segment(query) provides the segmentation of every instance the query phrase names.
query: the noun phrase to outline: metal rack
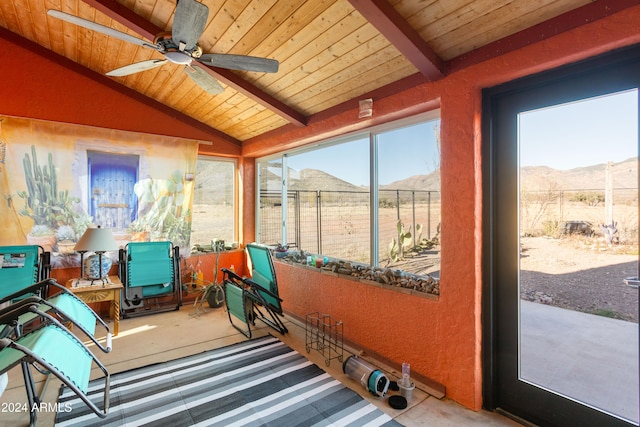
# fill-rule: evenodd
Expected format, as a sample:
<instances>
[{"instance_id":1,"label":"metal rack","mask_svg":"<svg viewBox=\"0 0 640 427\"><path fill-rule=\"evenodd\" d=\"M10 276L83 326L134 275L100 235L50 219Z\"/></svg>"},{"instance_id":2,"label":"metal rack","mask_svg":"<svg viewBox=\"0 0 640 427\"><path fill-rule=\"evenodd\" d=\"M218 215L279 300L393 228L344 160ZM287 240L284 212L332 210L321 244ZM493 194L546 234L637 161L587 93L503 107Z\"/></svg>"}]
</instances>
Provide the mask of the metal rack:
<instances>
[{"instance_id":1,"label":"metal rack","mask_svg":"<svg viewBox=\"0 0 640 427\"><path fill-rule=\"evenodd\" d=\"M343 360L344 349L343 338L343 321L333 321L330 315L315 312L306 315L305 330L305 341L306 349L308 353L313 349L317 351L324 357L326 366L330 366L331 359L338 359L341 363Z\"/></svg>"}]
</instances>

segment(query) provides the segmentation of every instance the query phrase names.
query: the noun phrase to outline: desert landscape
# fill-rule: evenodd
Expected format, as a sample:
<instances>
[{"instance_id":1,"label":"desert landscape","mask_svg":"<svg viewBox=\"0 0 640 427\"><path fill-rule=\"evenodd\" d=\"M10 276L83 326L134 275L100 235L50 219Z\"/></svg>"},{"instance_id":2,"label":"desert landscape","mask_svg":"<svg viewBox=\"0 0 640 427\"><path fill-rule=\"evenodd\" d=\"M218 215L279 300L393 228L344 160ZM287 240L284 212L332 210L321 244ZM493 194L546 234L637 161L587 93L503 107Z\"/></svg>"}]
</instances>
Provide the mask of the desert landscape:
<instances>
[{"instance_id":1,"label":"desert landscape","mask_svg":"<svg viewBox=\"0 0 640 427\"><path fill-rule=\"evenodd\" d=\"M527 300L634 322L638 322L638 289L624 283L625 278L638 276L638 160L634 158L614 164L612 211L617 230L614 241L608 245L602 233L605 215L604 189L606 164L561 171L542 166L521 168L521 297ZM317 254L317 236L322 235L321 251L323 255L354 261L369 262L369 216L368 189L354 185L317 170L297 171L289 186L299 200L290 199L288 217L297 219L289 229L289 242L306 251ZM440 205L439 195L434 189L427 204L426 190L440 187L437 174L410 177L381 188L379 211L381 265L400 269L415 274L429 274L439 278L439 239ZM232 213L232 207L210 196L205 204L194 204L192 243L210 243L211 238L233 235L231 225L227 219ZM280 196L264 194L260 210L261 240L269 244L281 243L280 210ZM433 241L433 246L415 251L408 250L402 259L390 263L388 257L388 243L397 236L398 215L413 239L417 238L415 224L422 224L423 230L419 238ZM589 223L589 233L566 234L566 222ZM207 192L215 190L219 175L213 175L204 181ZM261 183L267 189L267 181L280 178L266 176ZM318 191L323 199L318 210Z\"/></svg>"},{"instance_id":2,"label":"desert landscape","mask_svg":"<svg viewBox=\"0 0 640 427\"><path fill-rule=\"evenodd\" d=\"M522 299L555 306L638 323L638 288L625 284L624 279L638 276L638 241L620 244L608 245L600 234L592 237L572 235L560 238L538 237L526 237L521 239L520 274L520 290Z\"/></svg>"}]
</instances>

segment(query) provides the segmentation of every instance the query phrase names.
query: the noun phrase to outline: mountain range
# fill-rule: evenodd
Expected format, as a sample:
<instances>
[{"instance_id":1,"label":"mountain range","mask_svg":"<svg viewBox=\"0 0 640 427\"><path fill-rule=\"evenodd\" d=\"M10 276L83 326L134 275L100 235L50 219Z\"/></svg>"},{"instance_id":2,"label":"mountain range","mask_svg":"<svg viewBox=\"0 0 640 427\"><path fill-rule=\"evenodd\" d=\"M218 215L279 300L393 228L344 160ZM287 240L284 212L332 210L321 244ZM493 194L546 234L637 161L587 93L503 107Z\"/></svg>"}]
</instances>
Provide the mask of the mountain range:
<instances>
[{"instance_id":1,"label":"mountain range","mask_svg":"<svg viewBox=\"0 0 640 427\"><path fill-rule=\"evenodd\" d=\"M522 167L520 173L521 187L530 191L554 189L573 190L604 190L605 186L607 164L601 164L564 170L555 169L545 166L532 166ZM368 187L355 185L319 170L313 169L304 169L299 171L291 170L289 177L289 186L290 190L357 191L366 191ZM638 188L638 158L631 158L621 162L612 163L611 170L614 188ZM381 186L382 189L424 190L438 190L440 186L440 177L438 171L427 175L416 175Z\"/></svg>"},{"instance_id":2,"label":"mountain range","mask_svg":"<svg viewBox=\"0 0 640 427\"><path fill-rule=\"evenodd\" d=\"M521 188L529 190L546 190L551 189L574 190L592 190L596 191L605 189L607 164L603 163L595 165L564 170L559 170L543 166L530 166L521 168ZM619 162L612 162L610 171L613 182L613 188L619 189L624 188L638 188L638 157Z\"/></svg>"}]
</instances>

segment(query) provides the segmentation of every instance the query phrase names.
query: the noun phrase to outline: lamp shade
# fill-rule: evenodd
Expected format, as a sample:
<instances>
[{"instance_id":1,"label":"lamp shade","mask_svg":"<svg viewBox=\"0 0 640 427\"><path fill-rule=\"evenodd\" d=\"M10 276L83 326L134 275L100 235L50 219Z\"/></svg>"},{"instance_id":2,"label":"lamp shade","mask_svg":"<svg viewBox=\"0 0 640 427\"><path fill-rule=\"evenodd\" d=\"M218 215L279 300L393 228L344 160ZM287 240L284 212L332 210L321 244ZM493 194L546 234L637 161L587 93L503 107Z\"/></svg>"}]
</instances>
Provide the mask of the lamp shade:
<instances>
[{"instance_id":1,"label":"lamp shade","mask_svg":"<svg viewBox=\"0 0 640 427\"><path fill-rule=\"evenodd\" d=\"M98 228L87 228L85 232L75 246L74 250L78 252L84 252L88 251L99 252L113 251L119 249L118 246L110 229L96 227Z\"/></svg>"}]
</instances>

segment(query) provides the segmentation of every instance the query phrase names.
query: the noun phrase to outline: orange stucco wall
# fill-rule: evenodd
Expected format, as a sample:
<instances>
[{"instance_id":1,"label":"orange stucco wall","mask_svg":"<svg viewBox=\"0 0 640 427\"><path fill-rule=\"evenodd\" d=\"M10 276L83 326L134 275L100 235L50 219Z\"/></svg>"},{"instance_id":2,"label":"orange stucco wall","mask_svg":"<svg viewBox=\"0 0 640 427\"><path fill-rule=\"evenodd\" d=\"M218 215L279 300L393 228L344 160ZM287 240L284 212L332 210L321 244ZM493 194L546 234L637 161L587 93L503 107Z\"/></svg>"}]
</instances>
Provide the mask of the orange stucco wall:
<instances>
[{"instance_id":1,"label":"orange stucco wall","mask_svg":"<svg viewBox=\"0 0 640 427\"><path fill-rule=\"evenodd\" d=\"M0 39L3 45L0 54L0 115L9 115L144 133L180 137L202 141L202 151L211 151L214 147L218 155L236 156L240 154L240 147L238 142L206 127L159 104L144 100L133 92L123 93L118 85L105 76L85 70L80 71L80 67L70 61L51 53L0 28Z\"/></svg>"},{"instance_id":2,"label":"orange stucco wall","mask_svg":"<svg viewBox=\"0 0 640 427\"><path fill-rule=\"evenodd\" d=\"M640 5L576 29L451 74L439 81L427 84L381 99L374 99L374 116L396 118L398 111L415 112L438 105L441 109L442 254L441 273L441 294L438 301L412 297L341 279L311 273L306 269L279 265L277 272L286 310L302 318L309 312L324 311L345 322L345 337L379 353L399 366L404 361L410 361L413 370L446 386L447 396L472 409L482 408L481 319L482 262L482 228L481 89L495 85L640 42ZM330 119L331 126L312 123L307 129L296 129L287 134L256 138L243 146L243 155L256 157L277 152L285 141L288 148L316 142L318 138L369 126L372 122L354 123L353 117L357 117L357 106L354 101L354 108ZM245 213L253 212L254 198L245 200ZM245 216L245 227L250 227L254 222Z\"/></svg>"},{"instance_id":3,"label":"orange stucco wall","mask_svg":"<svg viewBox=\"0 0 640 427\"><path fill-rule=\"evenodd\" d=\"M398 364L405 360L411 361L413 370L445 385L449 397L472 409L480 409L482 405L481 335L482 189L480 147L481 89L639 42L640 6L636 6L576 29L458 71L435 83L429 83L374 101L374 118L368 121L357 121L357 101L352 109L321 120L310 120L309 126L271 134L247 142L242 149L241 171L242 198L240 204L243 243L255 239L255 167L253 158L316 141L320 139L437 107L441 107L442 238L441 295L438 301L409 297L383 290L376 292L365 285L310 273L305 269L280 265L277 271L286 309L302 318L309 311L325 311L345 321L345 332L350 340L375 351ZM37 55L0 31L3 44L0 57L0 114L13 115L212 141L213 145L201 150L212 154L239 155L238 147L199 127L120 92L103 80L72 71L45 56Z\"/></svg>"},{"instance_id":4,"label":"orange stucco wall","mask_svg":"<svg viewBox=\"0 0 640 427\"><path fill-rule=\"evenodd\" d=\"M363 283L343 277L321 273L319 269L301 267L281 262L275 262L280 295L283 299L286 312L294 314L303 322L306 314L317 312L330 315L334 321L342 321L344 326L344 341L354 346L357 351L364 350L368 355L393 365L400 371L402 361L410 362L412 373L429 373L428 378L444 384L453 376L448 373L453 366L449 366L451 360L461 361L458 352L472 354L465 350L467 345L460 346L459 351L443 352L436 343L443 343L452 329L462 336L468 336L474 323L472 317L449 320L447 310L451 310L442 299L433 299ZM474 362L470 359L456 367L456 376L471 377ZM443 322L453 323L448 325Z\"/></svg>"}]
</instances>

